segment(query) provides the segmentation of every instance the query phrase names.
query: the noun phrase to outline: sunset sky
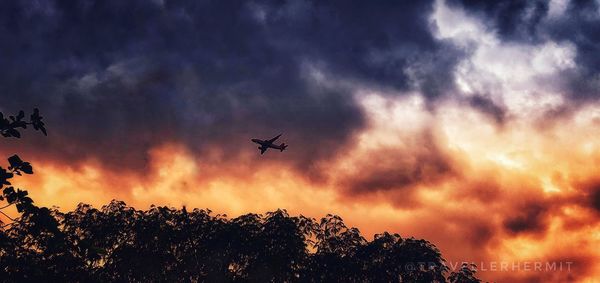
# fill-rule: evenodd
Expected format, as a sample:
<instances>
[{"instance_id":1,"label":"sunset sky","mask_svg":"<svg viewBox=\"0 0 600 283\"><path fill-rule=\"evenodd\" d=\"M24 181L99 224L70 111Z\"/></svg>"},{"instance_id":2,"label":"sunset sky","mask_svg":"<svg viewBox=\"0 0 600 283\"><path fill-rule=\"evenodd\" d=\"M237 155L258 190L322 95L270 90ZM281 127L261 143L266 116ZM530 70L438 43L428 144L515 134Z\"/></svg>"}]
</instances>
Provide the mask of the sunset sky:
<instances>
[{"instance_id":1,"label":"sunset sky","mask_svg":"<svg viewBox=\"0 0 600 283\"><path fill-rule=\"evenodd\" d=\"M499 282L600 282L600 1L485 1L469 0L407 1L180 1L161 0L113 1L39 1L0 1L0 110L7 115L39 107L48 128L48 136L25 130L21 139L0 139L0 157L16 153L33 164L35 175L16 178L14 184L28 190L35 203L72 211L80 201L99 207L117 198L141 210L152 204L206 208L231 216L286 208L289 212L319 218L328 213L337 214L368 237L386 231L427 239L439 247L448 262L472 261L484 269L478 277ZM262 156L250 138L271 138L281 132L287 151L269 150ZM524 270L524 262L563 263L563 271ZM489 271L492 262L521 264L518 271Z\"/></svg>"}]
</instances>

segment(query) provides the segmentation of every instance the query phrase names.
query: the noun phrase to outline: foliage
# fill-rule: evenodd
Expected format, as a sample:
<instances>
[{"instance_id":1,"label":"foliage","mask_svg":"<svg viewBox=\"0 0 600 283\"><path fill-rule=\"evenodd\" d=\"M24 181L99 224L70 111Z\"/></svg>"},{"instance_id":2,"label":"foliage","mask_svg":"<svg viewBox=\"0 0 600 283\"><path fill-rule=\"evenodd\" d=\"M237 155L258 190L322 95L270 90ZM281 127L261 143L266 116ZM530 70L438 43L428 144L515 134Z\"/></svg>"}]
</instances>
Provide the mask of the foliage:
<instances>
[{"instance_id":1,"label":"foliage","mask_svg":"<svg viewBox=\"0 0 600 283\"><path fill-rule=\"evenodd\" d=\"M9 165L7 169L0 167L0 189L2 189L0 196L0 201L6 201L6 205L0 207L0 214L12 221L15 220L1 210L15 205L18 213L23 213L25 217L29 217L31 213L37 213L37 209L33 204L32 199L28 197L28 192L25 190L14 188L9 180L16 175L29 174L33 174L33 169L30 163L23 161L18 155L14 155L8 158ZM39 130L45 135L47 135L43 118L40 114L36 107L30 117L29 122L25 121L25 113L21 110L16 116L10 115L7 119L0 111L0 134L4 137L11 137L20 138L21 134L18 129L26 129L28 125L32 125L35 130ZM10 224L5 224L0 220L0 227L4 228Z\"/></svg>"},{"instance_id":2,"label":"foliage","mask_svg":"<svg viewBox=\"0 0 600 283\"><path fill-rule=\"evenodd\" d=\"M23 120L25 116L24 111L20 111L16 116L10 115L7 120L4 116L4 114L0 112L0 134L4 137L11 137L20 138L21 135L18 129L26 129L27 125L31 125L35 130L39 130L45 135L47 135L44 122L42 121L43 117L40 115L39 111L36 107L33 112L30 116L30 121L28 122Z\"/></svg>"},{"instance_id":3,"label":"foliage","mask_svg":"<svg viewBox=\"0 0 600 283\"><path fill-rule=\"evenodd\" d=\"M56 210L48 210L49 219L29 219L17 223L7 230L1 251L3 255L1 262L8 281L22 281L24 277L32 280L81 281L116 281L139 282L170 281L205 282L401 282L444 282L448 270L438 249L428 241L411 238L405 239L396 234L385 233L376 235L373 241L364 240L357 228L347 228L339 216L328 215L319 221L302 216L290 216L284 209L264 214L248 214L229 219L222 215L213 215L210 210L191 210L152 206L146 211L137 210L116 199L100 209L81 203L74 211L63 213Z\"/></svg>"}]
</instances>

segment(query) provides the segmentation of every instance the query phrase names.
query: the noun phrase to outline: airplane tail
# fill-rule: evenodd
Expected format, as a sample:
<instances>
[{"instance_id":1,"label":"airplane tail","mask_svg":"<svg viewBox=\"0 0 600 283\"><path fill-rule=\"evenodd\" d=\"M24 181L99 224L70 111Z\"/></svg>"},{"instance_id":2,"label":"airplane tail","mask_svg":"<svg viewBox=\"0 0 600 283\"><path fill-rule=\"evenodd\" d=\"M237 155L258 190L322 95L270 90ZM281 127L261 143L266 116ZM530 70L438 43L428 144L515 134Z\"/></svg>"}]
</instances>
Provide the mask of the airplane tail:
<instances>
[{"instance_id":1,"label":"airplane tail","mask_svg":"<svg viewBox=\"0 0 600 283\"><path fill-rule=\"evenodd\" d=\"M280 146L280 151L282 152L286 149L288 145L287 145L284 143L283 142Z\"/></svg>"}]
</instances>

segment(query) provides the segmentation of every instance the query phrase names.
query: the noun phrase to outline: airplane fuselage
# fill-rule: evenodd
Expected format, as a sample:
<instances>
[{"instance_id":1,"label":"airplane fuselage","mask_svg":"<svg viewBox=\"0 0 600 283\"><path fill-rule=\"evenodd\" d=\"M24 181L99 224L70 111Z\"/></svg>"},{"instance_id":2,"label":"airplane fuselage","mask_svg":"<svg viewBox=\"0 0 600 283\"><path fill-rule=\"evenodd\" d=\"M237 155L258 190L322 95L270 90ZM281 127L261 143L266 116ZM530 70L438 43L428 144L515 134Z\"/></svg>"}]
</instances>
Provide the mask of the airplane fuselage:
<instances>
[{"instance_id":1,"label":"airplane fuselage","mask_svg":"<svg viewBox=\"0 0 600 283\"><path fill-rule=\"evenodd\" d=\"M274 141L282 135L279 135L274 138L270 140L252 139L251 140L251 141L260 145L258 148L262 154L269 148L277 149L281 151L285 150L287 146L284 142L279 145L273 144Z\"/></svg>"},{"instance_id":2,"label":"airplane fuselage","mask_svg":"<svg viewBox=\"0 0 600 283\"><path fill-rule=\"evenodd\" d=\"M252 139L251 141L256 143L260 145L263 147L268 148L281 149L281 145L277 145L272 143L268 141L257 139Z\"/></svg>"}]
</instances>

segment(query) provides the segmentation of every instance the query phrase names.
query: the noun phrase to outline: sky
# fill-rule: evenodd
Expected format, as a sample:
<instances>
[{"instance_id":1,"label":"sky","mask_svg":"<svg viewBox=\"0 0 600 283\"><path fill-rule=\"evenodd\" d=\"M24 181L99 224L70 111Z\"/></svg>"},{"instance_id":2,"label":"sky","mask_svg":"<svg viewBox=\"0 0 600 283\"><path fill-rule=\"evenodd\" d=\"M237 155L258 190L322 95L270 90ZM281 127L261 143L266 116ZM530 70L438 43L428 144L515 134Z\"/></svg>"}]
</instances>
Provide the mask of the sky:
<instances>
[{"instance_id":1,"label":"sky","mask_svg":"<svg viewBox=\"0 0 600 283\"><path fill-rule=\"evenodd\" d=\"M28 130L21 139L0 139L0 153L6 156L16 153L33 164L35 175L20 178L13 184L27 189L36 203L72 211L80 201L99 207L116 198L143 210L151 204L206 208L232 216L284 208L290 212L318 218L328 213L337 214L371 240L373 234L388 231L426 239L438 246L449 263L468 261L479 265L481 279L500 282L596 282L600 276L600 11L600 1L488 1L466 0L409 1L173 1L165 0L99 1L0 1L0 110L6 114L39 107L48 127L48 137ZM261 156L250 138L269 138L278 134L289 147L285 152L269 151ZM535 263L545 264L543 270L535 270ZM509 264L509 270L500 270L502 262ZM545 267L555 262L554 270Z\"/></svg>"}]
</instances>

